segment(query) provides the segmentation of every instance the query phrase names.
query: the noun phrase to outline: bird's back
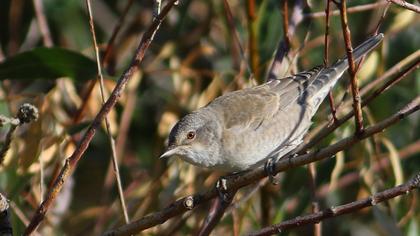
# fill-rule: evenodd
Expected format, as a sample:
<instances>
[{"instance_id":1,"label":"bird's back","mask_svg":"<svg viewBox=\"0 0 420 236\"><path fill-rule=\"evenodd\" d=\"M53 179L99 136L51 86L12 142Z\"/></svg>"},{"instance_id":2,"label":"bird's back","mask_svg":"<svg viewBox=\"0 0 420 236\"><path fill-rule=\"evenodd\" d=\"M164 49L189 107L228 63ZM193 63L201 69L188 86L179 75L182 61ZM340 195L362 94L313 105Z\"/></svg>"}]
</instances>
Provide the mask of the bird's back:
<instances>
[{"instance_id":1,"label":"bird's back","mask_svg":"<svg viewBox=\"0 0 420 236\"><path fill-rule=\"evenodd\" d=\"M218 113L224 126L222 140L223 149L226 153L221 153L229 164L225 163L233 170L247 169L271 156L282 156L295 148L301 142L311 123L311 119L321 103L348 66L347 58L338 61L328 68L317 66L310 70L285 78L272 80L262 85L233 92L217 98L205 108ZM353 53L355 62L360 58L378 45L384 36L380 34L367 40L355 49Z\"/></svg>"}]
</instances>

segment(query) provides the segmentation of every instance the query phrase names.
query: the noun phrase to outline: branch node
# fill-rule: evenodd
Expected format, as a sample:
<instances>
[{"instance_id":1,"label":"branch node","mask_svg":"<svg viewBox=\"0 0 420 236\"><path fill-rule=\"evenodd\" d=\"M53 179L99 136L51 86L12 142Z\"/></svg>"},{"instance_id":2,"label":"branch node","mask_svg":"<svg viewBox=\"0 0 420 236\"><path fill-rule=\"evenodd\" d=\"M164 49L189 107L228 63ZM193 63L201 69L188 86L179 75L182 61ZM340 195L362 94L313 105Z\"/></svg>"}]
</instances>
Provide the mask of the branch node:
<instances>
[{"instance_id":1,"label":"branch node","mask_svg":"<svg viewBox=\"0 0 420 236\"><path fill-rule=\"evenodd\" d=\"M192 210L194 208L195 204L194 205L194 200L193 196L190 196L186 197L183 203L184 207L188 209L188 210Z\"/></svg>"}]
</instances>

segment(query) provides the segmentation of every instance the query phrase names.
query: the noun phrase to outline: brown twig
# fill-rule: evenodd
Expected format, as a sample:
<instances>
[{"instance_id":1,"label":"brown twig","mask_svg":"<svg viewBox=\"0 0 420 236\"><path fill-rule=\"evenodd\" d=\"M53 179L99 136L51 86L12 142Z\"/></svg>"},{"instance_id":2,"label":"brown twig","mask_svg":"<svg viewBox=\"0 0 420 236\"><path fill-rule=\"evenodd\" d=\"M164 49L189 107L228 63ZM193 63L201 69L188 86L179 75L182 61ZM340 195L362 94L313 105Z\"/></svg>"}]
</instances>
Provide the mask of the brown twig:
<instances>
[{"instance_id":1,"label":"brown twig","mask_svg":"<svg viewBox=\"0 0 420 236\"><path fill-rule=\"evenodd\" d=\"M407 2L403 0L388 0L386 1L391 2L404 8L408 10L415 11L413 12L420 13L420 7L413 4Z\"/></svg>"},{"instance_id":2,"label":"brown twig","mask_svg":"<svg viewBox=\"0 0 420 236\"><path fill-rule=\"evenodd\" d=\"M334 189L332 189L330 184L325 184L319 187L316 193L318 197L323 197L332 191L336 189L344 189L351 184L358 181L361 178L360 171L354 171L341 176L340 178L336 183ZM420 152L420 140L403 148L402 148L398 155L402 160ZM385 157L390 154L388 154L381 154L377 159L381 160L373 165L372 170L375 172L379 171L389 166L390 166L390 159Z\"/></svg>"},{"instance_id":3,"label":"brown twig","mask_svg":"<svg viewBox=\"0 0 420 236\"><path fill-rule=\"evenodd\" d=\"M274 173L280 172L327 158L338 152L348 148L357 143L361 140L383 131L383 130L420 109L420 95L414 99L402 109L388 118L372 126L365 129L365 132L358 136L352 136L341 140L336 143L317 151L297 156L292 158L291 156L281 158L279 162L275 163ZM129 235L134 234L146 229L162 223L175 216L183 213L217 196L219 191L215 188L211 188L208 192L201 194L200 193L179 199L160 211L153 213L131 223L105 233L105 235ZM226 183L226 188L231 191L235 191L256 181L268 176L263 165L234 178L229 179Z\"/></svg>"},{"instance_id":4,"label":"brown twig","mask_svg":"<svg viewBox=\"0 0 420 236\"><path fill-rule=\"evenodd\" d=\"M327 67L329 64L329 59L328 61L329 53L329 38L330 18L330 11L331 1L329 0L327 0L327 3L325 11L326 16L325 23L325 27L324 46L324 67ZM328 95L328 98L331 112L333 119L334 122L338 121L337 120L336 111L334 103L333 94L331 90Z\"/></svg>"},{"instance_id":5,"label":"brown twig","mask_svg":"<svg viewBox=\"0 0 420 236\"><path fill-rule=\"evenodd\" d=\"M379 1L377 2L363 5L353 6L355 7L350 7L347 9L347 13L352 14L350 13L355 13L376 9L379 7L386 5L388 3L385 1ZM326 12L324 11L320 12L316 12L304 14L304 18L317 18L326 17ZM340 11L339 10L335 10L329 13L332 16L338 16L340 15ZM332 0L328 0L330 1Z\"/></svg>"},{"instance_id":6,"label":"brown twig","mask_svg":"<svg viewBox=\"0 0 420 236\"><path fill-rule=\"evenodd\" d=\"M374 206L379 203L383 202L401 195L408 194L415 189L420 188L420 172L414 178L404 184L391 188L375 194L365 199L359 200L346 204L334 207L331 207L325 210L315 213L304 216L300 216L290 220L285 221L281 223L270 226L249 234L251 236L264 236L268 235L277 234L277 233L304 225L317 223L325 219L334 217L355 212L363 208Z\"/></svg>"},{"instance_id":7,"label":"brown twig","mask_svg":"<svg viewBox=\"0 0 420 236\"><path fill-rule=\"evenodd\" d=\"M224 192L224 197L218 197L213 200L212 206L208 215L203 223L201 228L198 234L198 236L206 236L210 234L217 224L221 219L224 213L231 203L236 193L236 191L225 193Z\"/></svg>"},{"instance_id":8,"label":"brown twig","mask_svg":"<svg viewBox=\"0 0 420 236\"><path fill-rule=\"evenodd\" d=\"M39 29L40 29L42 36L44 45L47 47L52 47L53 45L47 21L44 13L42 1L40 0L33 0L33 3L37 21Z\"/></svg>"},{"instance_id":9,"label":"brown twig","mask_svg":"<svg viewBox=\"0 0 420 236\"><path fill-rule=\"evenodd\" d=\"M397 74L401 74L402 71L405 71L407 66L411 68L414 64L414 67L419 67L415 65L420 62L420 50L418 50L406 57L402 60L389 69L378 78L362 88L360 92L363 97L366 94L374 87L378 84L381 83L388 78ZM395 78L398 77L397 75Z\"/></svg>"},{"instance_id":10,"label":"brown twig","mask_svg":"<svg viewBox=\"0 0 420 236\"><path fill-rule=\"evenodd\" d=\"M347 19L347 10L346 1L340 1L339 8L340 10L341 22L345 44L348 61L349 67L348 71L350 76L351 84L351 89L353 97L353 108L355 112L355 118L356 134L359 135L363 132L363 116L361 106L361 98L360 98L358 81L356 78L356 70L355 63L353 57L353 50L351 40L351 35Z\"/></svg>"},{"instance_id":11,"label":"brown twig","mask_svg":"<svg viewBox=\"0 0 420 236\"><path fill-rule=\"evenodd\" d=\"M121 28L125 21L125 19L131 6L133 2L133 0L128 0L128 1L125 6L123 12L122 12L118 21L116 25L113 30L112 34L108 42L103 56L102 65L109 70L110 70L109 66L108 64L112 54L114 47L115 40L117 36L121 29Z\"/></svg>"},{"instance_id":12,"label":"brown twig","mask_svg":"<svg viewBox=\"0 0 420 236\"><path fill-rule=\"evenodd\" d=\"M316 169L316 164L317 163L313 162L308 165L308 170L310 179L309 180L310 192L312 204L312 210L311 208L312 213L316 213L319 212L319 208L320 208L318 200L318 196L316 194L316 180L317 176ZM322 235L321 230L322 229L321 222L314 224L313 235L316 236L320 236Z\"/></svg>"},{"instance_id":13,"label":"brown twig","mask_svg":"<svg viewBox=\"0 0 420 236\"><path fill-rule=\"evenodd\" d=\"M111 153L111 159L113 164L115 176L117 183L118 191L121 207L124 217L126 223L129 223L129 217L128 215L122 188L121 178L119 172L118 158L117 157L114 138L113 138L111 133L109 120L106 114L104 118L106 129L106 131L111 148L112 152ZM105 102L104 82L101 65L99 53L99 49L97 43L91 7L90 0L86 0L86 5L88 10L89 22L89 26L92 36L92 40L96 58L97 70L99 80L100 84L100 92L103 105Z\"/></svg>"},{"instance_id":14,"label":"brown twig","mask_svg":"<svg viewBox=\"0 0 420 236\"><path fill-rule=\"evenodd\" d=\"M120 97L124 87L131 77L134 72L138 70L138 65L143 59L146 51L153 39L156 32L169 11L177 0L170 0L160 14L152 23L148 29L144 34L141 40L134 56L127 70L122 74L110 96L106 102L101 108L97 115L87 130L73 154L68 158L67 158L63 167L58 177L55 181L49 193L41 204L32 218L31 222L24 232L24 235L30 235L38 226L40 224L49 208L52 204L61 190L64 183L70 174L76 167L78 162L86 150L96 131L105 117L116 103L118 98Z\"/></svg>"},{"instance_id":15,"label":"brown twig","mask_svg":"<svg viewBox=\"0 0 420 236\"><path fill-rule=\"evenodd\" d=\"M129 0L126 5L123 12L120 17L118 22L113 31L111 37L108 42L103 56L102 65L103 66L109 70L109 66L108 64L112 54L114 47L114 43L117 36L124 22L129 9L133 2L133 0ZM92 93L96 83L96 80L90 80L88 84L88 85L84 87L86 88L81 100L82 100L82 104L78 109L75 114L73 119L73 123L79 123L83 116L85 110L86 110L91 93Z\"/></svg>"}]
</instances>

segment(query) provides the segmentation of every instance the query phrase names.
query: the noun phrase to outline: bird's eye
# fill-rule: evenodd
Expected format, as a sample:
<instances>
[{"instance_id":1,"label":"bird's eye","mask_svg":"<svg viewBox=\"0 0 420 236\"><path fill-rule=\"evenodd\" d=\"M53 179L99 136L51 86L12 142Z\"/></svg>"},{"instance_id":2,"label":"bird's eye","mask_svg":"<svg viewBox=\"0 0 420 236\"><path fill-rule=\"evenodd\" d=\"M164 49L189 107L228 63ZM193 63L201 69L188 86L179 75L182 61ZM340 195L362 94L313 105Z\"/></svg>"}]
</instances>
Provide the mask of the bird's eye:
<instances>
[{"instance_id":1,"label":"bird's eye","mask_svg":"<svg viewBox=\"0 0 420 236\"><path fill-rule=\"evenodd\" d=\"M196 133L193 131L191 131L187 133L187 139L191 140L195 138Z\"/></svg>"}]
</instances>

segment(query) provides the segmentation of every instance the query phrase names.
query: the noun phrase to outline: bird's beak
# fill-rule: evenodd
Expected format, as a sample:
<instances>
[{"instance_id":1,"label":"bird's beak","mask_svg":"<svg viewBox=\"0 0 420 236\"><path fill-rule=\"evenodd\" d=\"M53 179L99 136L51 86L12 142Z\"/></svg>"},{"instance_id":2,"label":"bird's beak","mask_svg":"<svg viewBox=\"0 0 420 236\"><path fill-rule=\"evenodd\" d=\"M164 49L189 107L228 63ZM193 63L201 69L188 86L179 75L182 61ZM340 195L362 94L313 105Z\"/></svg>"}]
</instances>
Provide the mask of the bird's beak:
<instances>
[{"instance_id":1,"label":"bird's beak","mask_svg":"<svg viewBox=\"0 0 420 236\"><path fill-rule=\"evenodd\" d=\"M167 158L174 155L178 153L178 148L176 147L170 147L164 152L166 153L164 153L159 157L160 159Z\"/></svg>"}]
</instances>

